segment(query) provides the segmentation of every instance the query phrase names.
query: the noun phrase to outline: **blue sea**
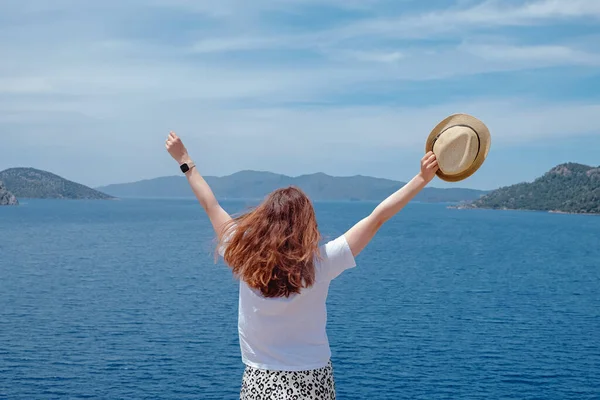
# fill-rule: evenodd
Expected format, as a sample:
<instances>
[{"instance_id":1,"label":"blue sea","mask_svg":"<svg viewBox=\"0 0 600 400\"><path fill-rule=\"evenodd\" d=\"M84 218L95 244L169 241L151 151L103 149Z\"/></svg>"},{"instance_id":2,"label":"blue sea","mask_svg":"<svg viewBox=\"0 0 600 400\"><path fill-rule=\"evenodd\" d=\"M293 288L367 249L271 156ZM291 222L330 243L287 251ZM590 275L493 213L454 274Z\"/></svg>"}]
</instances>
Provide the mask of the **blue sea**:
<instances>
[{"instance_id":1,"label":"blue sea","mask_svg":"<svg viewBox=\"0 0 600 400\"><path fill-rule=\"evenodd\" d=\"M330 335L338 399L600 399L600 218L529 212L453 210L443 205L412 204L386 225L357 261L359 265L333 282L328 300ZM0 399L237 399L244 365L240 361L237 333L237 285L226 266L214 262L212 229L195 200L64 201L24 200L20 207L0 207ZM372 210L374 203L316 203L320 227L326 238L334 238ZM231 212L243 211L251 202L228 202L223 205Z\"/></svg>"}]
</instances>

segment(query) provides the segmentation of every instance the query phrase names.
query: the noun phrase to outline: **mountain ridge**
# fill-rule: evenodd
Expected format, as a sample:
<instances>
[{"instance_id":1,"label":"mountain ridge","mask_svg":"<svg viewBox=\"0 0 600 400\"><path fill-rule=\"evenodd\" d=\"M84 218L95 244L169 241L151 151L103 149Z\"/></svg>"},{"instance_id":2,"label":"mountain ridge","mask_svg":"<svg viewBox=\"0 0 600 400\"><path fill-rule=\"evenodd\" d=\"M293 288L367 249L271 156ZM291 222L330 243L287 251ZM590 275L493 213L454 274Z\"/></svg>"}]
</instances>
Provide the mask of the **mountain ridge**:
<instances>
[{"instance_id":1,"label":"mountain ridge","mask_svg":"<svg viewBox=\"0 0 600 400\"><path fill-rule=\"evenodd\" d=\"M330 201L342 200L355 201L375 201L382 200L400 188L406 183L387 179L358 175L343 177L336 177L321 172L317 173L300 175L295 177L264 171L243 170L223 177L209 176L204 177L219 199L260 199L277 188L289 186L297 186L304 190L313 200ZM153 197L157 198L188 197L193 196L185 178L181 176L166 176L132 182L102 186L97 189L118 197ZM476 199L487 192L474 189L450 188L446 189L427 187L414 200L428 202L457 202Z\"/></svg>"}]
</instances>

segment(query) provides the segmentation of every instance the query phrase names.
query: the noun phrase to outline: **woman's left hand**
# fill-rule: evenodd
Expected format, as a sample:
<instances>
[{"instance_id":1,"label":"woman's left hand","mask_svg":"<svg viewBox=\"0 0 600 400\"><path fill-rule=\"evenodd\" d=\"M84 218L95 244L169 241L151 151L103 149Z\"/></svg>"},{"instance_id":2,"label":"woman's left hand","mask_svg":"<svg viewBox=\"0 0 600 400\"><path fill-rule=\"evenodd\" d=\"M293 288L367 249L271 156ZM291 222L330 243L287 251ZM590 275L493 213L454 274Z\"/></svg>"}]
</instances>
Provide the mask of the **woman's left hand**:
<instances>
[{"instance_id":1,"label":"woman's left hand","mask_svg":"<svg viewBox=\"0 0 600 400\"><path fill-rule=\"evenodd\" d=\"M431 151L425 155L421 161L421 171L419 175L423 178L426 183L431 182L436 175L439 168L435 154Z\"/></svg>"}]
</instances>

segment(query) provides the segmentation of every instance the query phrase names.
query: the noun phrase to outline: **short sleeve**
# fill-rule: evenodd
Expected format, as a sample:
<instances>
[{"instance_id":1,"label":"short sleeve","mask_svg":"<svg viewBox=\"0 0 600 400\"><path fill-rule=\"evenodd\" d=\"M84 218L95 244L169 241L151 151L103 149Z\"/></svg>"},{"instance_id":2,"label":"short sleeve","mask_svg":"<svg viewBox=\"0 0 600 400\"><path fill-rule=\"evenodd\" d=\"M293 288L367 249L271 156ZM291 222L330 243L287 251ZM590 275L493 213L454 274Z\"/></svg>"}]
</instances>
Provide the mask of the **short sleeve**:
<instances>
[{"instance_id":1,"label":"short sleeve","mask_svg":"<svg viewBox=\"0 0 600 400\"><path fill-rule=\"evenodd\" d=\"M224 257L227 246L232 237L235 232L235 230L234 229L230 229L226 235L225 239L222 244L218 247L218 254L222 257Z\"/></svg>"},{"instance_id":2,"label":"short sleeve","mask_svg":"<svg viewBox=\"0 0 600 400\"><path fill-rule=\"evenodd\" d=\"M328 280L333 280L345 270L355 267L356 265L355 259L344 235L342 235L336 239L327 243L320 248L321 259L320 264L320 273Z\"/></svg>"}]
</instances>

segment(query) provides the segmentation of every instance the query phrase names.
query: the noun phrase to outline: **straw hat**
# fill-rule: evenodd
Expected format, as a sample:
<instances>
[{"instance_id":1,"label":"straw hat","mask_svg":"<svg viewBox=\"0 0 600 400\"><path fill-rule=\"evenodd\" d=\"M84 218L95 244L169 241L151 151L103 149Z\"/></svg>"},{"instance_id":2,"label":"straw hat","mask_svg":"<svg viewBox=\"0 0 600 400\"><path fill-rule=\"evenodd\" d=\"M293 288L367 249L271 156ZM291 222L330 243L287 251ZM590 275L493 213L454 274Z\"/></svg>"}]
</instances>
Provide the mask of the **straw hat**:
<instances>
[{"instance_id":1,"label":"straw hat","mask_svg":"<svg viewBox=\"0 0 600 400\"><path fill-rule=\"evenodd\" d=\"M465 114L455 114L445 119L436 126L430 134L426 143L426 152L433 151L436 156L439 167L437 174L440 179L450 182L455 182L466 179L479 169L487 157L491 143L490 132L483 122L472 116Z\"/></svg>"}]
</instances>

